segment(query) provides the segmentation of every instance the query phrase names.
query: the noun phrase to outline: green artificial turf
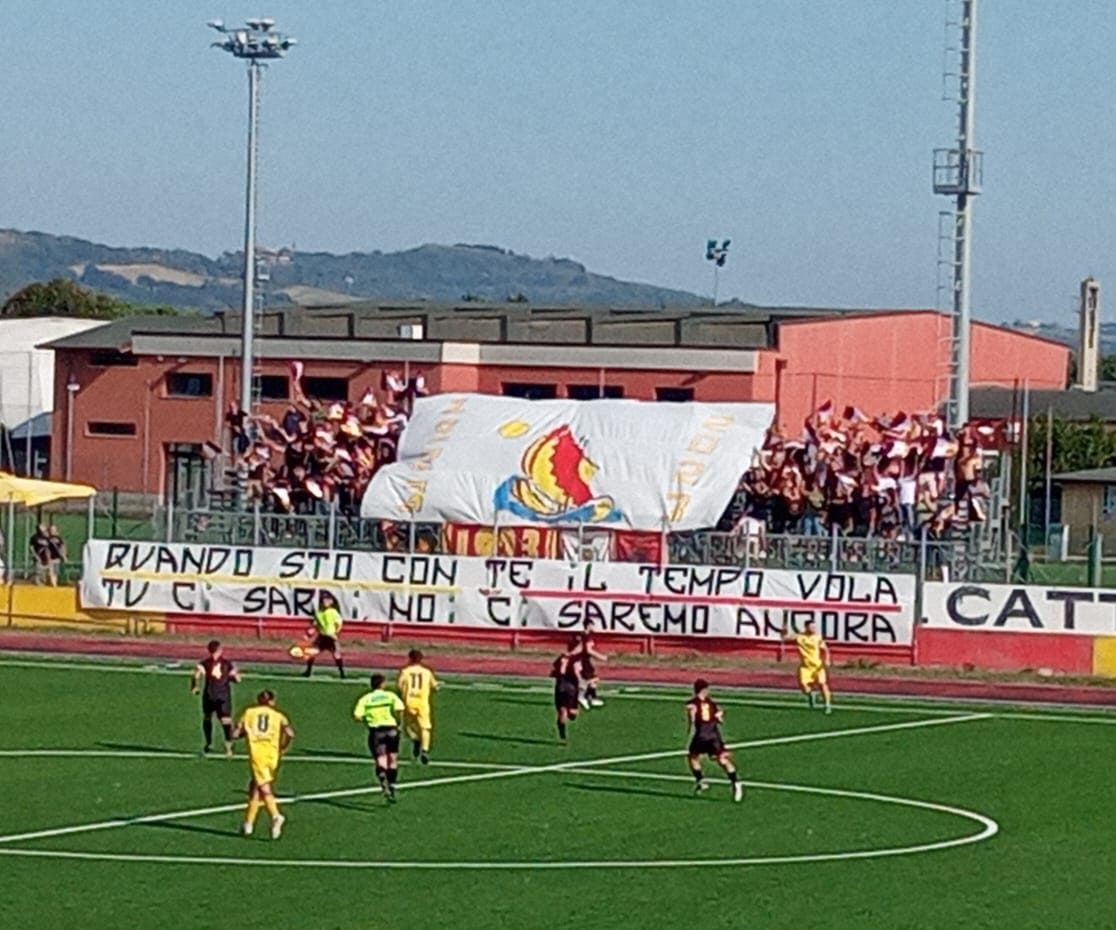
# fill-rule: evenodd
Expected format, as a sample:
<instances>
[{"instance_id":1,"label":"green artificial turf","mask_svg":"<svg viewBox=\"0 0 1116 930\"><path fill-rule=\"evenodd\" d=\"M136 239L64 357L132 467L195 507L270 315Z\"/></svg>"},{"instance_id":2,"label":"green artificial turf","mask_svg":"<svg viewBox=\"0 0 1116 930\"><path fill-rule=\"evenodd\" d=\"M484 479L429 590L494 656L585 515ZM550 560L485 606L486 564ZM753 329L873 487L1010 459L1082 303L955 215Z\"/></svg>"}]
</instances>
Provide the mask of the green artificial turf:
<instances>
[{"instance_id":1,"label":"green artificial turf","mask_svg":"<svg viewBox=\"0 0 1116 930\"><path fill-rule=\"evenodd\" d=\"M252 671L235 696L240 707L262 686L274 688L298 735L278 778L289 821L281 841L268 838L264 813L252 839L236 835L248 769L243 759L201 758L197 699L187 693L188 668L90 667L0 659L0 927L329 928L413 926L426 928L651 927L1103 928L1115 926L1116 779L1111 776L1116 715L1035 712L897 702L841 703L829 718L793 698L722 691L727 740L753 744L735 751L749 788L744 804L733 804L722 777L706 795L695 799L681 750L685 743L681 691L623 688L573 724L568 748L556 744L547 682L470 682L453 678L436 699L434 765L403 764L399 804L388 807L374 789L362 728L349 717L364 680L339 683L324 669L309 683L284 670ZM916 807L886 799L924 801L993 818L1000 832L979 842L893 856L848 856L953 841L981 833L985 824L954 812ZM120 820L133 823L23 840L4 839L16 834ZM716 861L818 856L836 854L830 861L733 864ZM13 855L8 850L109 856L93 860ZM141 860L160 855L222 862L171 863ZM33 751L72 751L73 755L31 755ZM199 811L152 821L150 815Z\"/></svg>"}]
</instances>

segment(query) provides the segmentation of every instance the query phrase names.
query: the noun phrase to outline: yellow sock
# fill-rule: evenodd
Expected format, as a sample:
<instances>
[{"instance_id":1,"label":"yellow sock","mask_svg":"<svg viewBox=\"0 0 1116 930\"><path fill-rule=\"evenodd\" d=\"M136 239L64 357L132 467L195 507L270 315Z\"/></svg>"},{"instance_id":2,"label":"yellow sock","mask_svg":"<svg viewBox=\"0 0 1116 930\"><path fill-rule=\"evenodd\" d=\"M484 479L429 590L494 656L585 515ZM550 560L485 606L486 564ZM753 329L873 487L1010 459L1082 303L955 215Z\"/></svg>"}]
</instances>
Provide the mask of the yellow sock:
<instances>
[{"instance_id":1,"label":"yellow sock","mask_svg":"<svg viewBox=\"0 0 1116 930\"><path fill-rule=\"evenodd\" d=\"M431 729L423 729L421 732L421 748L422 752L427 752L430 750L432 733Z\"/></svg>"},{"instance_id":2,"label":"yellow sock","mask_svg":"<svg viewBox=\"0 0 1116 930\"><path fill-rule=\"evenodd\" d=\"M261 802L257 794L253 794L249 800L245 814L245 822L250 825L254 824L257 818L261 806Z\"/></svg>"},{"instance_id":3,"label":"yellow sock","mask_svg":"<svg viewBox=\"0 0 1116 930\"><path fill-rule=\"evenodd\" d=\"M279 816L279 808L276 799L273 794L269 794L264 797L264 803L270 816L273 820Z\"/></svg>"}]
</instances>

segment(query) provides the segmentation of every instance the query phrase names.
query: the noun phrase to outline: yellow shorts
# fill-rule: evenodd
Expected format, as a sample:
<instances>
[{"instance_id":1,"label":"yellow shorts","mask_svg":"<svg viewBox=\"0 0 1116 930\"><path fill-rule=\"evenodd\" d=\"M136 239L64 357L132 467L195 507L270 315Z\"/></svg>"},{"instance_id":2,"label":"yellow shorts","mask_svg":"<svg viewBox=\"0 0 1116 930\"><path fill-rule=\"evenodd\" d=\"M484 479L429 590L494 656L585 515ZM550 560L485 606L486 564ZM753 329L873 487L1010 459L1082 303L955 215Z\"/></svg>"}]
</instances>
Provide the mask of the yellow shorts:
<instances>
[{"instance_id":1,"label":"yellow shorts","mask_svg":"<svg viewBox=\"0 0 1116 930\"><path fill-rule=\"evenodd\" d=\"M405 707L404 716L404 725L408 732L415 733L422 730L432 728L431 710L428 702L409 704Z\"/></svg>"},{"instance_id":2,"label":"yellow shorts","mask_svg":"<svg viewBox=\"0 0 1116 930\"><path fill-rule=\"evenodd\" d=\"M801 666L798 671L800 685L804 690L814 684L821 685L827 685L827 674L824 666Z\"/></svg>"},{"instance_id":3,"label":"yellow shorts","mask_svg":"<svg viewBox=\"0 0 1116 930\"><path fill-rule=\"evenodd\" d=\"M263 753L256 755L250 755L249 762L253 781L257 786L270 785L275 781L279 760L277 753Z\"/></svg>"}]
</instances>

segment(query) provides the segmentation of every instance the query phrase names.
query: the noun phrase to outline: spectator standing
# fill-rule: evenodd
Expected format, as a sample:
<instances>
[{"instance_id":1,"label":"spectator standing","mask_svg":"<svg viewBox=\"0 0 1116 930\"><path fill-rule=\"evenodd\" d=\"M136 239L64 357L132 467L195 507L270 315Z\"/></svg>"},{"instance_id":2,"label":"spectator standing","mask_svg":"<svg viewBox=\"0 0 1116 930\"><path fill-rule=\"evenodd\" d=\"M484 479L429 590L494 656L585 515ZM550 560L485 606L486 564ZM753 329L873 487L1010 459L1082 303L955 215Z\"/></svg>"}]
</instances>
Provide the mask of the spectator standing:
<instances>
[{"instance_id":1,"label":"spectator standing","mask_svg":"<svg viewBox=\"0 0 1116 930\"><path fill-rule=\"evenodd\" d=\"M67 557L66 544L56 524L51 524L48 529L48 546L50 562L50 570L51 584L56 585L62 567Z\"/></svg>"},{"instance_id":2,"label":"spectator standing","mask_svg":"<svg viewBox=\"0 0 1116 930\"><path fill-rule=\"evenodd\" d=\"M35 532L29 540L29 546L35 566L35 578L37 585L48 581L51 586L56 586L57 578L54 573L55 567L51 557L51 549L49 532L46 524L39 524Z\"/></svg>"}]
</instances>

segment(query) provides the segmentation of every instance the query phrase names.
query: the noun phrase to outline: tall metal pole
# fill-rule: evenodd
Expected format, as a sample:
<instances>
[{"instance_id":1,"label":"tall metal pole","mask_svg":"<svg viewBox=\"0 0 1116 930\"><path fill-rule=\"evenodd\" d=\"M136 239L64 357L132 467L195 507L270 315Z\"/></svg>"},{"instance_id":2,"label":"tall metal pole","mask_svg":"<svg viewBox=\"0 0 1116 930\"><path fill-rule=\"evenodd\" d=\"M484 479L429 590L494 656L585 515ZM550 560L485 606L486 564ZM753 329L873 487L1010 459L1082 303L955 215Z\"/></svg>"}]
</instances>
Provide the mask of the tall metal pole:
<instances>
[{"instance_id":1,"label":"tall metal pole","mask_svg":"<svg viewBox=\"0 0 1116 930\"><path fill-rule=\"evenodd\" d=\"M951 313L949 421L955 430L968 421L970 374L972 217L973 199L981 190L981 153L975 149L975 97L977 0L960 0L960 22L948 24L960 26L960 43L958 48L957 97L959 116L956 148L936 150L934 165L934 192L955 197L952 266L952 286L953 296Z\"/></svg>"},{"instance_id":2,"label":"tall metal pole","mask_svg":"<svg viewBox=\"0 0 1116 930\"><path fill-rule=\"evenodd\" d=\"M287 51L296 44L296 40L275 30L275 21L270 18L248 19L244 26L226 26L222 20L213 20L206 24L222 35L223 40L212 44L247 62L249 79L249 113L245 225L243 303L240 407L245 414L251 411L253 392L256 256L255 239L257 144L261 71L263 62L284 57Z\"/></svg>"},{"instance_id":3,"label":"tall metal pole","mask_svg":"<svg viewBox=\"0 0 1116 930\"><path fill-rule=\"evenodd\" d=\"M65 480L69 481L72 477L74 426L74 403L77 386L74 382L68 382L67 387L67 432L65 466Z\"/></svg>"},{"instance_id":4,"label":"tall metal pole","mask_svg":"<svg viewBox=\"0 0 1116 930\"><path fill-rule=\"evenodd\" d=\"M33 455L32 432L33 421L36 417L33 394L34 384L34 349L28 352L28 405L27 432L25 438L25 474L29 477L33 477L32 459Z\"/></svg>"},{"instance_id":5,"label":"tall metal pole","mask_svg":"<svg viewBox=\"0 0 1116 930\"><path fill-rule=\"evenodd\" d=\"M970 176L976 167L973 163L975 102L976 28L977 0L962 0L962 37L960 49L959 94L960 119L958 144L961 176L956 205L955 252L955 307L954 312L955 344L954 377L951 389L955 421L952 425L956 428L967 422L969 415L971 308L971 240L973 196L975 178Z\"/></svg>"},{"instance_id":6,"label":"tall metal pole","mask_svg":"<svg viewBox=\"0 0 1116 930\"><path fill-rule=\"evenodd\" d=\"M1048 544L1051 521L1052 505L1052 471L1053 449L1053 413L1052 406L1048 406L1046 428L1045 469L1044 483L1045 487L1044 516L1044 546Z\"/></svg>"},{"instance_id":7,"label":"tall metal pole","mask_svg":"<svg viewBox=\"0 0 1116 930\"><path fill-rule=\"evenodd\" d=\"M256 195L257 133L259 114L260 63L254 59L248 61L249 91L249 124L248 129L244 261L243 306L241 352L241 375L240 408L246 413L251 412L253 395L254 346L256 251L255 245L256 225Z\"/></svg>"},{"instance_id":8,"label":"tall metal pole","mask_svg":"<svg viewBox=\"0 0 1116 930\"><path fill-rule=\"evenodd\" d=\"M1021 427L1020 485L1019 498L1019 524L1023 537L1023 546L1027 544L1026 529L1029 523L1028 490L1027 484L1028 480L1030 397L1029 381L1025 379L1024 384L1022 404Z\"/></svg>"}]
</instances>

